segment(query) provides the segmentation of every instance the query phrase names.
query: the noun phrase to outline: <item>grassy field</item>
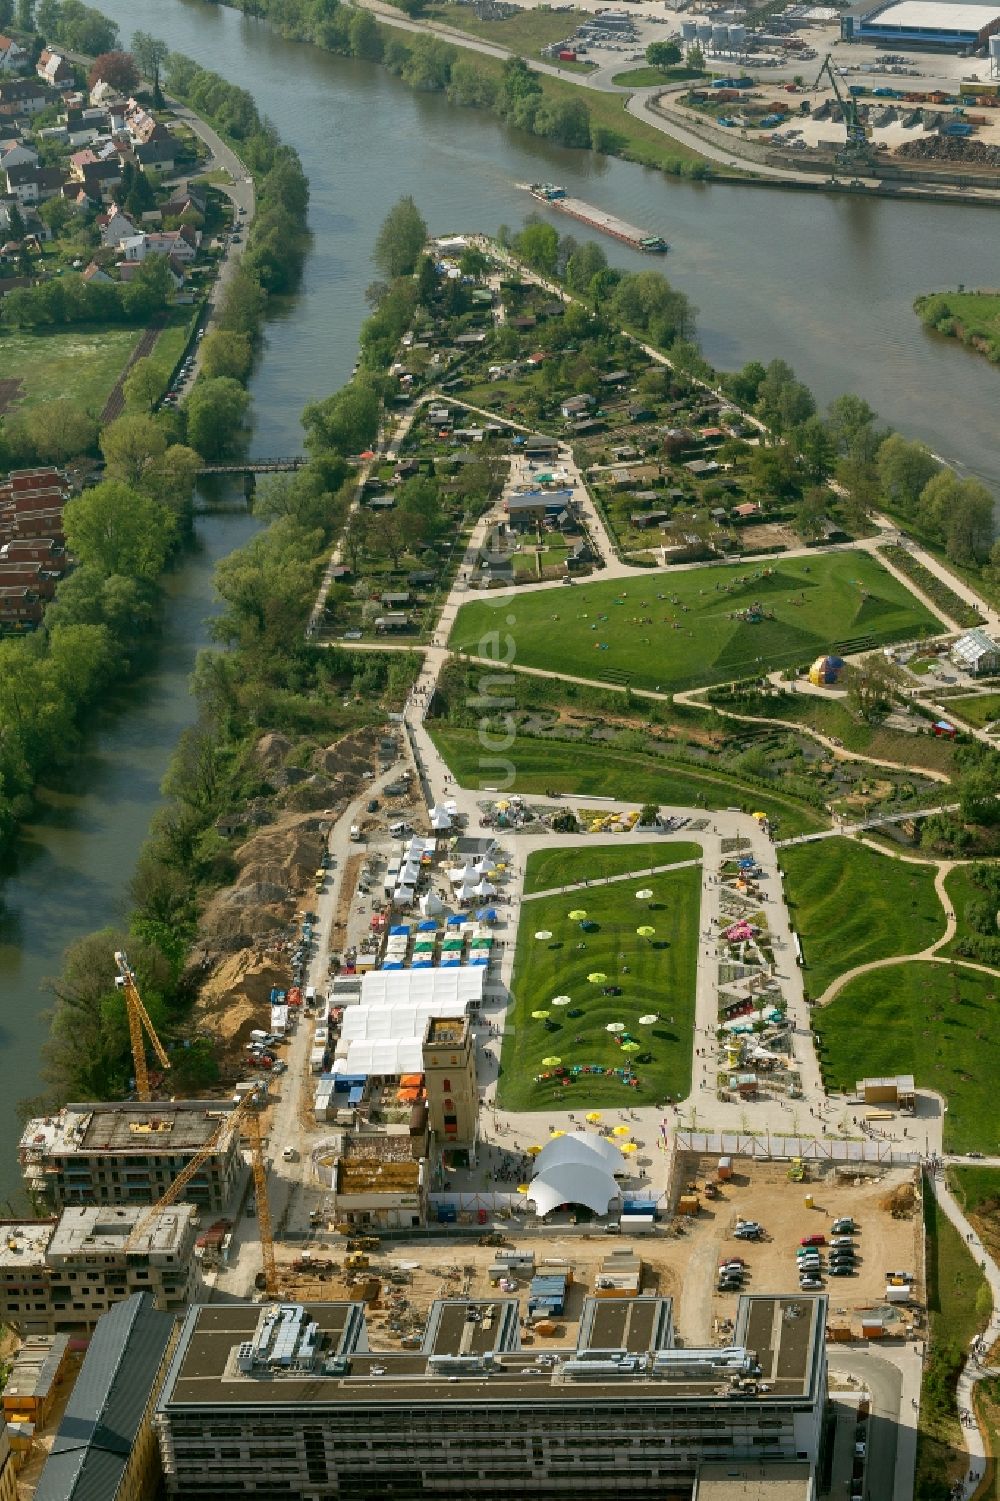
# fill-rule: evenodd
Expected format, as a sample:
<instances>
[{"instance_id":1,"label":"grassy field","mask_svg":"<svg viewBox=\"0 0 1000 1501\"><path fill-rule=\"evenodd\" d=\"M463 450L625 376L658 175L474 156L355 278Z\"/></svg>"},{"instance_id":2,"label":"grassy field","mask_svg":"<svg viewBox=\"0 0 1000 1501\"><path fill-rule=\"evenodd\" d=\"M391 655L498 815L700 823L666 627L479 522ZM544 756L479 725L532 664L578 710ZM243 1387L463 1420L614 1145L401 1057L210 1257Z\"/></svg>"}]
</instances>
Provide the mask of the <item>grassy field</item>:
<instances>
[{"instance_id":1,"label":"grassy field","mask_svg":"<svg viewBox=\"0 0 1000 1501\"><path fill-rule=\"evenodd\" d=\"M513 1000L503 1044L498 1097L502 1108L543 1110L554 1104L584 1109L663 1101L668 1093L679 1098L689 1092L699 914L700 870L689 868L648 878L654 901L638 905L630 882L616 883L581 893L581 907L598 929L587 933L567 915L577 904L565 895L542 898L525 906L519 928L512 986ZM536 1083L537 1076L548 1071L542 1060L554 1055L567 1070L580 1064L619 1069L630 1060L605 1028L611 1022L621 1022L643 1050L632 1055L640 1087L632 1088L615 1075L579 1075L568 1088L555 1076ZM602 983L590 983L589 973L605 973L608 985L622 987L620 996L604 996ZM578 852L578 878L585 878L591 867L591 853L584 849ZM567 993L574 1003L568 1007L550 1007L553 996ZM639 937L635 928L646 923L656 929L655 937ZM639 1026L640 1015L657 1012L659 1024ZM531 1019L534 1010L548 1010L548 1021ZM552 932L552 940L535 939L538 931Z\"/></svg>"},{"instance_id":2,"label":"grassy field","mask_svg":"<svg viewBox=\"0 0 1000 1501\"><path fill-rule=\"evenodd\" d=\"M896 861L843 836L783 850L780 856L791 919L803 947L807 988L814 999L819 998L832 981L853 967L877 959L918 952L943 934L945 926L944 912L934 889L934 867Z\"/></svg>"},{"instance_id":3,"label":"grassy field","mask_svg":"<svg viewBox=\"0 0 1000 1501\"><path fill-rule=\"evenodd\" d=\"M961 954L960 944L963 939L971 940L984 939L985 935L970 919L969 908L973 908L995 911L995 901L991 899L989 891L973 880L974 865L960 864L949 873L945 882L945 888L955 910L957 925L955 936L944 949L944 954ZM983 946L973 956L977 961L989 964L995 962L989 946ZM994 942L1000 938L1000 931L994 922L989 936ZM994 862L982 862L984 866Z\"/></svg>"},{"instance_id":4,"label":"grassy field","mask_svg":"<svg viewBox=\"0 0 1000 1501\"><path fill-rule=\"evenodd\" d=\"M66 396L95 413L99 413L142 334L142 328L108 327L94 329L81 325L70 329L8 330L0 331L0 369L5 377L18 377L22 383L20 398L13 411Z\"/></svg>"},{"instance_id":5,"label":"grassy field","mask_svg":"<svg viewBox=\"0 0 1000 1501\"><path fill-rule=\"evenodd\" d=\"M989 1311L989 1293L984 1278L958 1231L940 1210L930 1190L924 1199L929 1337L922 1384L915 1490L916 1501L935 1501L948 1495L949 1482L963 1474L966 1460L955 1400L956 1381L970 1340L985 1326Z\"/></svg>"},{"instance_id":6,"label":"grassy field","mask_svg":"<svg viewBox=\"0 0 1000 1501\"><path fill-rule=\"evenodd\" d=\"M564 793L617 797L630 802L652 802L678 807L702 807L708 810L740 806L746 811L764 811L785 837L826 827L828 821L818 812L795 799L759 789L736 778L695 767L683 767L655 762L652 758L592 745L517 737L506 755L516 770L511 789L527 793L544 793L548 788ZM428 726L434 743L461 785L473 788L495 784L496 777L485 765L478 731L432 722Z\"/></svg>"},{"instance_id":7,"label":"grassy field","mask_svg":"<svg viewBox=\"0 0 1000 1501\"><path fill-rule=\"evenodd\" d=\"M422 14L428 21L447 26L512 50L527 58L540 53L543 48L568 39L583 21L591 19L587 13L577 11L557 13L547 9L519 9L516 14L505 19L488 20L480 17L473 6L443 3L429 5Z\"/></svg>"},{"instance_id":8,"label":"grassy field","mask_svg":"<svg viewBox=\"0 0 1000 1501\"><path fill-rule=\"evenodd\" d=\"M991 722L1000 718L1000 693L986 693L988 694L944 697L940 700L952 715L968 724L980 728Z\"/></svg>"},{"instance_id":9,"label":"grassy field","mask_svg":"<svg viewBox=\"0 0 1000 1501\"><path fill-rule=\"evenodd\" d=\"M628 682L633 686L668 691L727 681L806 661L830 649L850 650L908 638L938 626L907 590L866 554L851 552L785 561L755 568L714 566L644 579L582 585L557 595L544 591L514 599L516 622L510 626L518 663L591 679ZM479 601L462 605L449 638L453 649L481 654L481 641L496 628L496 607ZM741 616L759 604L764 617L751 622Z\"/></svg>"},{"instance_id":10,"label":"grassy field","mask_svg":"<svg viewBox=\"0 0 1000 1501\"><path fill-rule=\"evenodd\" d=\"M994 1023L1000 989L1000 978L961 966L914 961L872 972L852 980L829 1006L813 1011L813 1028L819 1042L829 1089L853 1090L857 1078L912 1072L918 1087L934 1088L947 1098L949 1108L944 1123L944 1147L951 1152L974 1150L995 1152L1000 1144L1000 1098L994 1082L1000 1066L1000 1039Z\"/></svg>"},{"instance_id":11,"label":"grassy field","mask_svg":"<svg viewBox=\"0 0 1000 1501\"><path fill-rule=\"evenodd\" d=\"M670 71L651 66L638 66L632 69L623 71L612 76L612 83L620 87L629 87L634 88L655 86L661 84L666 84L672 81L672 76Z\"/></svg>"},{"instance_id":12,"label":"grassy field","mask_svg":"<svg viewBox=\"0 0 1000 1501\"><path fill-rule=\"evenodd\" d=\"M699 844L658 841L624 846L596 846L592 849L567 848L538 851L530 855L526 866L524 890L526 894L544 891L583 880L595 881L636 871L644 871L654 866L700 859L702 852Z\"/></svg>"}]
</instances>

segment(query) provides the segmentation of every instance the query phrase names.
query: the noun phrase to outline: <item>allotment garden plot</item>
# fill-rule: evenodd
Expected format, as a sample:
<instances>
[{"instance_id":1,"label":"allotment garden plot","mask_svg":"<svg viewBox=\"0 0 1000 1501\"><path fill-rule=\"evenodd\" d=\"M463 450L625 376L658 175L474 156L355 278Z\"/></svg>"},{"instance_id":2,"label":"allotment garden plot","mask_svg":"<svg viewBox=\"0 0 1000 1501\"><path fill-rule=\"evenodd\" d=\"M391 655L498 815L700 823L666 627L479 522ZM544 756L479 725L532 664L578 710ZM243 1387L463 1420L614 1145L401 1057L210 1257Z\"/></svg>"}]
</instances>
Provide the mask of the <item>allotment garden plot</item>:
<instances>
[{"instance_id":1,"label":"allotment garden plot","mask_svg":"<svg viewBox=\"0 0 1000 1501\"><path fill-rule=\"evenodd\" d=\"M502 1053L497 1102L505 1109L621 1108L686 1095L690 1087L701 869L699 865L649 877L632 877L523 903L518 935L512 991ZM588 851L580 850L577 880L587 879Z\"/></svg>"},{"instance_id":2,"label":"allotment garden plot","mask_svg":"<svg viewBox=\"0 0 1000 1501\"><path fill-rule=\"evenodd\" d=\"M823 652L851 653L940 630L940 623L866 552L848 552L753 565L715 566L597 583L563 591L535 591L515 597L509 605L508 628L514 643L513 665L550 669L558 673L669 691L738 678L806 662ZM462 606L449 639L453 650L489 655L498 625L495 607L478 601Z\"/></svg>"}]
</instances>

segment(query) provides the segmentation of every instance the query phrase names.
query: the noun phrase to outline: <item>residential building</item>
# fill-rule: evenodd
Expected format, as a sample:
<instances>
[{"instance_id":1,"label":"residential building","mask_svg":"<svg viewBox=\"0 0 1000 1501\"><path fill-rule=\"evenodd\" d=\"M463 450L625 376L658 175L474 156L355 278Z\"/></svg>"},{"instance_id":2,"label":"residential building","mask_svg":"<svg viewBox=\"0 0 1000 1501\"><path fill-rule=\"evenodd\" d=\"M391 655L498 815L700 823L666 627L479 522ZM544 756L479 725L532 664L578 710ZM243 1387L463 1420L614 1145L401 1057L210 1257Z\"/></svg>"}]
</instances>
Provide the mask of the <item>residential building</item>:
<instances>
[{"instance_id":1,"label":"residential building","mask_svg":"<svg viewBox=\"0 0 1000 1501\"><path fill-rule=\"evenodd\" d=\"M220 1495L295 1496L301 1501L371 1501L372 1497L462 1498L623 1501L676 1494L694 1485L700 1467L715 1462L814 1466L819 1458L826 1393L826 1298L800 1295L740 1297L731 1342L723 1348L677 1348L669 1298L586 1298L575 1345L521 1351L518 1300L440 1300L433 1303L420 1350L369 1353L363 1304L195 1306L186 1316L155 1412L167 1492L186 1501L216 1501Z\"/></svg>"},{"instance_id":2,"label":"residential building","mask_svg":"<svg viewBox=\"0 0 1000 1501\"><path fill-rule=\"evenodd\" d=\"M0 34L0 74L9 74L18 72L27 65L29 56L28 51L9 36Z\"/></svg>"},{"instance_id":3,"label":"residential building","mask_svg":"<svg viewBox=\"0 0 1000 1501\"><path fill-rule=\"evenodd\" d=\"M155 1400L173 1348L176 1327L172 1316L155 1310L148 1295L136 1294L112 1309L99 1321L34 1493L34 1501L149 1501L160 1493L159 1452L152 1421Z\"/></svg>"},{"instance_id":4,"label":"residential building","mask_svg":"<svg viewBox=\"0 0 1000 1501\"><path fill-rule=\"evenodd\" d=\"M8 193L22 205L39 203L60 195L66 175L57 167L46 168L29 163L8 167L5 171Z\"/></svg>"},{"instance_id":5,"label":"residential building","mask_svg":"<svg viewBox=\"0 0 1000 1501\"><path fill-rule=\"evenodd\" d=\"M75 1206L65 1209L59 1219L5 1222L0 1225L0 1320L25 1333L53 1333L92 1328L112 1305L137 1292L150 1293L156 1307L165 1311L182 1309L196 1299L200 1283L195 1252L198 1213L191 1204L164 1207L130 1247L126 1244L147 1206Z\"/></svg>"},{"instance_id":6,"label":"residential building","mask_svg":"<svg viewBox=\"0 0 1000 1501\"><path fill-rule=\"evenodd\" d=\"M44 611L43 602L34 591L23 585L0 586L0 631L18 633L33 630L41 621Z\"/></svg>"},{"instance_id":7,"label":"residential building","mask_svg":"<svg viewBox=\"0 0 1000 1501\"><path fill-rule=\"evenodd\" d=\"M131 218L113 203L106 212L98 216L97 221L100 232L102 246L109 248L118 248L127 240L136 236L138 232L135 224Z\"/></svg>"},{"instance_id":8,"label":"residential building","mask_svg":"<svg viewBox=\"0 0 1000 1501\"><path fill-rule=\"evenodd\" d=\"M53 97L41 84L28 79L14 79L0 81L0 117L14 118L21 115L30 116L39 113L47 107Z\"/></svg>"},{"instance_id":9,"label":"residential building","mask_svg":"<svg viewBox=\"0 0 1000 1501\"><path fill-rule=\"evenodd\" d=\"M423 1036L423 1065L429 1127L437 1136L439 1145L450 1143L468 1145L475 1141L478 1112L475 1042L468 1015L451 1017L432 1017L428 1019Z\"/></svg>"},{"instance_id":10,"label":"residential building","mask_svg":"<svg viewBox=\"0 0 1000 1501\"><path fill-rule=\"evenodd\" d=\"M145 1204L156 1202L194 1155L206 1146L233 1104L227 1101L180 1100L151 1104L138 1101L68 1104L55 1114L28 1121L18 1148L28 1194L57 1210L69 1204ZM184 1191L184 1200L216 1213L224 1209L247 1172L237 1142L238 1132L230 1132L224 1144L215 1148Z\"/></svg>"},{"instance_id":11,"label":"residential building","mask_svg":"<svg viewBox=\"0 0 1000 1501\"><path fill-rule=\"evenodd\" d=\"M963 634L953 645L950 652L952 663L975 675L991 674L1000 672L1000 644L983 629L977 627Z\"/></svg>"},{"instance_id":12,"label":"residential building","mask_svg":"<svg viewBox=\"0 0 1000 1501\"><path fill-rule=\"evenodd\" d=\"M61 53L46 47L40 55L36 65L36 72L41 80L51 86L57 88L73 82L74 71L72 66Z\"/></svg>"},{"instance_id":13,"label":"residential building","mask_svg":"<svg viewBox=\"0 0 1000 1501\"><path fill-rule=\"evenodd\" d=\"M31 145L23 141L15 140L3 144L0 148L0 169L5 173L11 166L38 165L38 154Z\"/></svg>"}]
</instances>

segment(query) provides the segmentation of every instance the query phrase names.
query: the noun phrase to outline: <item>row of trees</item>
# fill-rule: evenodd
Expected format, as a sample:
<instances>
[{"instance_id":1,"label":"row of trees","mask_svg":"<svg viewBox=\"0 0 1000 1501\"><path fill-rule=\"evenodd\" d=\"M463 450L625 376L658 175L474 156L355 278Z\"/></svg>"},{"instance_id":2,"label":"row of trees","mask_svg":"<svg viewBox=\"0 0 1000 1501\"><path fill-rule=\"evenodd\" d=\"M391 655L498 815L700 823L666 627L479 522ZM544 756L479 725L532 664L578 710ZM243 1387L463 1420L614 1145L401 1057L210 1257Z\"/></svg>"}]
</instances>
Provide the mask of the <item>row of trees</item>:
<instances>
[{"instance_id":1,"label":"row of trees","mask_svg":"<svg viewBox=\"0 0 1000 1501\"><path fill-rule=\"evenodd\" d=\"M51 44L57 44L69 50L94 56L110 52L118 46L118 27L98 10L83 4L78 0L16 0L16 6L8 0L0 0L0 23L9 24L13 19L21 30L36 32Z\"/></svg>"},{"instance_id":2,"label":"row of trees","mask_svg":"<svg viewBox=\"0 0 1000 1501\"><path fill-rule=\"evenodd\" d=\"M146 323L169 304L173 294L173 284L165 256L150 256L140 264L136 273L127 283L86 281L81 275L72 272L42 281L37 286L13 289L2 300L2 319L7 326L24 328L63 327L81 323L134 325Z\"/></svg>"},{"instance_id":3,"label":"row of trees","mask_svg":"<svg viewBox=\"0 0 1000 1501\"><path fill-rule=\"evenodd\" d=\"M444 93L456 105L490 110L512 125L568 147L591 149L606 154L625 154L626 137L593 119L584 97L547 82L520 58L507 59L499 73L494 62L471 58L443 40L430 35L415 35L404 42L391 28L382 28L368 10L339 0L234 0L236 7L256 16L263 15L286 37L311 43L341 54L383 64L417 90ZM678 159L663 168L673 174L699 178L711 175L708 164ZM411 15L420 15L425 0L395 0L398 8Z\"/></svg>"}]
</instances>

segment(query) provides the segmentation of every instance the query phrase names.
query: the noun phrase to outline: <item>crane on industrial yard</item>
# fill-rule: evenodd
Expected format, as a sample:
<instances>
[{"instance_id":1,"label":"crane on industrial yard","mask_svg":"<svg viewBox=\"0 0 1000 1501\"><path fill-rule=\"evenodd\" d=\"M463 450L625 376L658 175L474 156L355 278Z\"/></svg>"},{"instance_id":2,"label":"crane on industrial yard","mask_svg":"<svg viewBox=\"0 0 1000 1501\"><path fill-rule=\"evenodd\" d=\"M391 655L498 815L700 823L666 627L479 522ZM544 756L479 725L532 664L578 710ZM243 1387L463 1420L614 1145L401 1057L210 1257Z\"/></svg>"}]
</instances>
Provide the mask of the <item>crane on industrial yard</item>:
<instances>
[{"instance_id":1,"label":"crane on industrial yard","mask_svg":"<svg viewBox=\"0 0 1000 1501\"><path fill-rule=\"evenodd\" d=\"M115 958L118 969L115 985L124 992L138 1098L142 1101L150 1101L151 1093L145 1050L144 1030L162 1066L166 1069L171 1068L170 1060L157 1034L141 998L133 971L124 951L116 951Z\"/></svg>"},{"instance_id":2,"label":"crane on industrial yard","mask_svg":"<svg viewBox=\"0 0 1000 1501\"><path fill-rule=\"evenodd\" d=\"M206 1161L226 1142L234 1131L243 1129L250 1140L252 1170L255 1188L262 1260L263 1290L270 1296L277 1295L279 1289L267 1188L267 1176L260 1125L258 1092L252 1091L244 1096L233 1110L225 1112L210 1137L192 1157L157 1202L141 1215L127 1239L125 1249L130 1250L140 1240L160 1211L175 1203Z\"/></svg>"},{"instance_id":3,"label":"crane on industrial yard","mask_svg":"<svg viewBox=\"0 0 1000 1501\"><path fill-rule=\"evenodd\" d=\"M829 79L834 95L840 107L846 127L846 144L844 150L837 155L837 161L856 171L871 162L871 147L867 128L860 119L857 101L851 93L843 91L833 68L831 54L827 54L814 84L814 90L818 89L825 74Z\"/></svg>"}]
</instances>

